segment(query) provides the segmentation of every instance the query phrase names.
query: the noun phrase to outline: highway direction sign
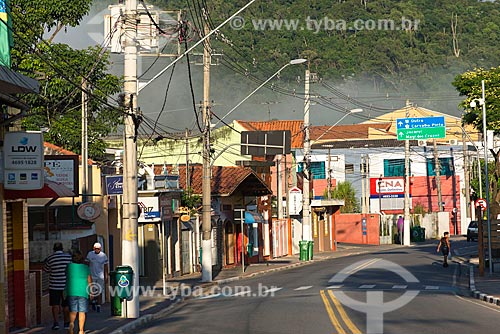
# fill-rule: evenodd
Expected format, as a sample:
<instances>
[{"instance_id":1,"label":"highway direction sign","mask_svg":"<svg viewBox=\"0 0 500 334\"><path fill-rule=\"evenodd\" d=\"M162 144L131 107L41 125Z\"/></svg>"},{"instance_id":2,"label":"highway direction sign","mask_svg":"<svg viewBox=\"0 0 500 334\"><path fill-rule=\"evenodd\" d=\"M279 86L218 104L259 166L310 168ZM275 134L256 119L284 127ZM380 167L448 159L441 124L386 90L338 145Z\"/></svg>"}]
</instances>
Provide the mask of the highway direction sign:
<instances>
[{"instance_id":1,"label":"highway direction sign","mask_svg":"<svg viewBox=\"0 0 500 334\"><path fill-rule=\"evenodd\" d=\"M445 127L445 123L444 116L439 116L437 117L423 117L407 118L397 119L397 129L411 129L420 128L441 127Z\"/></svg>"},{"instance_id":2,"label":"highway direction sign","mask_svg":"<svg viewBox=\"0 0 500 334\"><path fill-rule=\"evenodd\" d=\"M422 140L429 139L446 138L446 130L444 117L440 116L438 117L427 117L407 118L397 119L396 123L397 125L397 140Z\"/></svg>"}]
</instances>

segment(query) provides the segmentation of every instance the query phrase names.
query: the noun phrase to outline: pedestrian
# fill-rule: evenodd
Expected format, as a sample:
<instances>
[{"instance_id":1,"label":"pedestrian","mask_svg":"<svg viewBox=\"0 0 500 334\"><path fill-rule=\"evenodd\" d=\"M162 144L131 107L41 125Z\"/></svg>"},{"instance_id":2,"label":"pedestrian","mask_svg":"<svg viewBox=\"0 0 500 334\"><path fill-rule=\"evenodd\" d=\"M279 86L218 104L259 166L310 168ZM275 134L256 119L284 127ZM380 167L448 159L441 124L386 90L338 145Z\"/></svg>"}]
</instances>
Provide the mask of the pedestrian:
<instances>
[{"instance_id":1,"label":"pedestrian","mask_svg":"<svg viewBox=\"0 0 500 334\"><path fill-rule=\"evenodd\" d=\"M399 241L402 246L403 243L403 238L404 222L404 218L400 215L397 222L398 236Z\"/></svg>"},{"instance_id":2,"label":"pedestrian","mask_svg":"<svg viewBox=\"0 0 500 334\"><path fill-rule=\"evenodd\" d=\"M43 269L45 272L49 273L49 304L52 308L53 322L52 330L60 330L59 321L59 316L62 307L64 322L64 328L69 329L69 312L66 301L63 294L66 284L66 267L72 260L71 254L63 252L63 246L61 242L56 242L53 246L54 253L50 255L45 259Z\"/></svg>"},{"instance_id":3,"label":"pedestrian","mask_svg":"<svg viewBox=\"0 0 500 334\"><path fill-rule=\"evenodd\" d=\"M88 311L88 303L90 288L92 281L89 267L84 262L83 254L78 250L74 250L72 257L72 263L68 264L66 271L66 277L67 277L65 293L66 295L70 313L69 334L74 334L74 323L76 319L76 315L78 314L79 334L84 334L84 326L86 318L86 314Z\"/></svg>"},{"instance_id":4,"label":"pedestrian","mask_svg":"<svg viewBox=\"0 0 500 334\"><path fill-rule=\"evenodd\" d=\"M105 282L107 277L108 271L108 259L106 254L102 250L102 245L97 241L93 246L93 251L90 251L87 255L86 260L89 264L92 281L95 284L96 292L91 298L92 308L95 311L100 312L101 310L100 302L102 297L101 296L102 293L105 292Z\"/></svg>"},{"instance_id":5,"label":"pedestrian","mask_svg":"<svg viewBox=\"0 0 500 334\"><path fill-rule=\"evenodd\" d=\"M447 263L449 253L451 249L449 238L449 232L444 232L444 234L439 243L437 247L437 252L441 251L443 255L443 267L448 267L448 261Z\"/></svg>"}]
</instances>

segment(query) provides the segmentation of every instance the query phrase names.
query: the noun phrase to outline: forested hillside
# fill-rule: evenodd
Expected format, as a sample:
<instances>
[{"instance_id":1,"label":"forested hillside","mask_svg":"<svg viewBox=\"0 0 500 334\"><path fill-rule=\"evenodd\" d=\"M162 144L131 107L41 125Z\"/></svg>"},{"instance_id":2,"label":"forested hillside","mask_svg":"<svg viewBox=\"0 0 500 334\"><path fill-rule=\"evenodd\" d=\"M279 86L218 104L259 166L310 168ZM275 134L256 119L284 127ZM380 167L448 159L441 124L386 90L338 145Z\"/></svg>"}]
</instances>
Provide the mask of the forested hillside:
<instances>
[{"instance_id":1,"label":"forested hillside","mask_svg":"<svg viewBox=\"0 0 500 334\"><path fill-rule=\"evenodd\" d=\"M231 59L236 59L241 67L251 71L255 69L271 72L276 69L276 64L282 64L293 58L306 57L312 61L312 69L326 79L353 78L369 81L377 89L383 90L387 89L399 91L410 88L426 91L431 91L444 80L449 85L454 76L468 69L497 66L500 58L500 4L495 1L461 0L307 0L283 0L271 1L259 0L240 14L245 23L236 29L229 23L220 30L217 41L212 41L215 52L222 52ZM186 18L198 29L204 21L201 8L205 5L209 8L208 20L213 28L249 1L207 0L194 0L182 1L156 0L148 1L163 9L186 9ZM393 29L378 28L379 22L393 22ZM361 24L361 29L352 28L355 23ZM282 23L281 29L275 25Z\"/></svg>"}]
</instances>

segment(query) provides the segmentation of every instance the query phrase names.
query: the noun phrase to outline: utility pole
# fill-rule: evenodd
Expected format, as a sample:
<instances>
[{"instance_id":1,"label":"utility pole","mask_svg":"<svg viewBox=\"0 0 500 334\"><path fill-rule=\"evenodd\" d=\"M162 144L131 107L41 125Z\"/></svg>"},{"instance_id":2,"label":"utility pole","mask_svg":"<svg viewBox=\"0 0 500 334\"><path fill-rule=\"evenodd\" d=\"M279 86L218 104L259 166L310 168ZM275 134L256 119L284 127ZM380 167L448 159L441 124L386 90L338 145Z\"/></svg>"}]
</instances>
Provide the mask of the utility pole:
<instances>
[{"instance_id":1,"label":"utility pole","mask_svg":"<svg viewBox=\"0 0 500 334\"><path fill-rule=\"evenodd\" d=\"M202 106L203 122L203 150L202 154L203 158L202 197L202 282L212 282L212 276L211 225L211 174L210 151L210 130L211 125L210 96L210 77L211 51L208 37L205 43L203 61L204 66L203 70L204 88L203 93L204 93ZM211 31L205 23L205 36Z\"/></svg>"},{"instance_id":2,"label":"utility pole","mask_svg":"<svg viewBox=\"0 0 500 334\"><path fill-rule=\"evenodd\" d=\"M464 162L464 182L465 190L466 212L466 216L467 218L471 218L470 188L470 179L469 168L470 170L469 163L469 157L467 149L467 145L465 133L466 132L462 131L463 156Z\"/></svg>"},{"instance_id":3,"label":"utility pole","mask_svg":"<svg viewBox=\"0 0 500 334\"><path fill-rule=\"evenodd\" d=\"M282 187L283 189L282 182L282 174L280 170L281 164L281 155L277 155L276 158L276 163L277 183L277 209L278 219L282 219L283 217L283 202Z\"/></svg>"},{"instance_id":4,"label":"utility pole","mask_svg":"<svg viewBox=\"0 0 500 334\"><path fill-rule=\"evenodd\" d=\"M332 173L331 166L331 155L330 157L331 151L331 145L329 145L328 148L328 158L327 156L328 162L327 166L328 164L327 171L328 169L327 186L327 192L328 190L327 199L330 200L331 200L331 171Z\"/></svg>"},{"instance_id":5,"label":"utility pole","mask_svg":"<svg viewBox=\"0 0 500 334\"><path fill-rule=\"evenodd\" d=\"M433 151L435 166L435 172L436 184L438 199L438 204L439 212L443 212L442 192L441 188L441 184L440 173L441 169L437 148L437 143L435 138L433 141Z\"/></svg>"},{"instance_id":6,"label":"utility pole","mask_svg":"<svg viewBox=\"0 0 500 334\"><path fill-rule=\"evenodd\" d=\"M131 266L134 272L133 281L133 292L138 291L134 288L139 286L139 264L138 241L137 237L138 233L138 223L137 225L138 211L137 172L137 130L138 125L137 108L137 27L136 25L137 5L137 0L126 0L125 12L123 41L124 45L124 88L126 108L126 112L124 126L124 156L123 179L123 213L122 236L122 264ZM132 300L124 302L125 304L123 316L127 318L138 318L140 310L139 303L139 297L136 293L132 293Z\"/></svg>"},{"instance_id":7,"label":"utility pole","mask_svg":"<svg viewBox=\"0 0 500 334\"><path fill-rule=\"evenodd\" d=\"M361 210L363 214L366 213L365 202L365 156L363 153L361 156L361 184L362 188L361 193Z\"/></svg>"},{"instance_id":8,"label":"utility pole","mask_svg":"<svg viewBox=\"0 0 500 334\"><path fill-rule=\"evenodd\" d=\"M403 244L409 247L410 243L410 202L409 198L410 186L410 145L409 140L405 140L405 176L404 209L404 217L403 240ZM409 112L410 104L408 100L406 106L406 117L409 118Z\"/></svg>"},{"instance_id":9,"label":"utility pole","mask_svg":"<svg viewBox=\"0 0 500 334\"><path fill-rule=\"evenodd\" d=\"M190 183L189 164L189 130L187 127L185 131L186 145L186 169L185 173L186 177L186 181L185 183L187 195L190 196ZM197 252L200 250L196 250Z\"/></svg>"},{"instance_id":10,"label":"utility pole","mask_svg":"<svg viewBox=\"0 0 500 334\"><path fill-rule=\"evenodd\" d=\"M305 175L303 183L303 197L302 230L302 241L312 241L311 228L310 213L309 178L311 177L310 168L310 136L309 121L310 99L309 91L310 79L310 72L308 67L305 72L305 90L304 94L305 98L304 109L304 161L305 165L303 170Z\"/></svg>"},{"instance_id":11,"label":"utility pole","mask_svg":"<svg viewBox=\"0 0 500 334\"><path fill-rule=\"evenodd\" d=\"M82 202L87 202L88 184L88 142L87 113L88 115L87 106L87 94L86 92L87 88L87 84L86 79L84 76L82 79L82 94L81 98L82 106L82 122L81 120L82 128L81 159L82 179Z\"/></svg>"}]
</instances>

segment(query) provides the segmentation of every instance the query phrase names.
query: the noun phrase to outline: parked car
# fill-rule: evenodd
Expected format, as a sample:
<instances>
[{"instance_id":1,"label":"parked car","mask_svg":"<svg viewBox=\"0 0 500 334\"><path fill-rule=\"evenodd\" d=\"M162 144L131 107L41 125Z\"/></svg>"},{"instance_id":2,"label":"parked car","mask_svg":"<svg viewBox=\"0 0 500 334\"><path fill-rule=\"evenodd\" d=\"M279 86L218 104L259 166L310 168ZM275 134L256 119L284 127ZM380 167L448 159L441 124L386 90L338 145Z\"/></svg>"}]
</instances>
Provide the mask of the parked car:
<instances>
[{"instance_id":1,"label":"parked car","mask_svg":"<svg viewBox=\"0 0 500 334\"><path fill-rule=\"evenodd\" d=\"M476 241L478 238L478 221L471 221L469 224L467 231L467 242L469 242L475 239Z\"/></svg>"}]
</instances>

